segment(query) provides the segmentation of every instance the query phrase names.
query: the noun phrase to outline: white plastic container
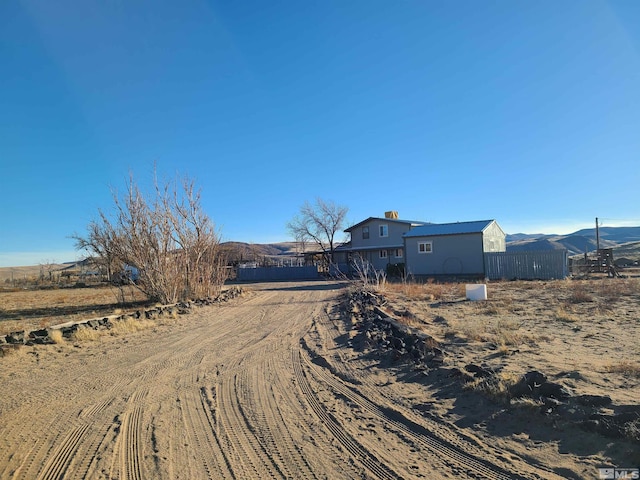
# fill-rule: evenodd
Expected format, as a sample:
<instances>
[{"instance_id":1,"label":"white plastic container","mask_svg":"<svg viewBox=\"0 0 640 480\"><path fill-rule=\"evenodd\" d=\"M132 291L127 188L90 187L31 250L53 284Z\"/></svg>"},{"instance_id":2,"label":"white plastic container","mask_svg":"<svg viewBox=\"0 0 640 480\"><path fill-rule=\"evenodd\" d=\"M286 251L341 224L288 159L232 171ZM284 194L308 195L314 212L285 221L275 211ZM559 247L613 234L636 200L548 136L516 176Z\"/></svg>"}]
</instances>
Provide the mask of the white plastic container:
<instances>
[{"instance_id":1,"label":"white plastic container","mask_svg":"<svg viewBox=\"0 0 640 480\"><path fill-rule=\"evenodd\" d=\"M487 300L487 293L486 284L466 284L466 298L471 301L476 301Z\"/></svg>"}]
</instances>

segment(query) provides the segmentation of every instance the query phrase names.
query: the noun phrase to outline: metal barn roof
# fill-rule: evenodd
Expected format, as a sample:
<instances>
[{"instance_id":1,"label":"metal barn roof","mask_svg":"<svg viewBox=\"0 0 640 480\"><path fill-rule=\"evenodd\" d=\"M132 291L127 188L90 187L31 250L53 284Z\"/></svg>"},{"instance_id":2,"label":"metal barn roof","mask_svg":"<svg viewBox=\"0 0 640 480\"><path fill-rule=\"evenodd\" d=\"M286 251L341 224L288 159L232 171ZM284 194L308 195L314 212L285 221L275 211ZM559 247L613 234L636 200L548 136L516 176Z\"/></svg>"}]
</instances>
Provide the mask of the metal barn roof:
<instances>
[{"instance_id":1,"label":"metal barn roof","mask_svg":"<svg viewBox=\"0 0 640 480\"><path fill-rule=\"evenodd\" d=\"M430 224L418 226L407 232L402 236L409 237L437 236L479 233L483 232L491 223L495 222L495 220L482 220L480 221L458 222L454 223L438 224Z\"/></svg>"}]
</instances>

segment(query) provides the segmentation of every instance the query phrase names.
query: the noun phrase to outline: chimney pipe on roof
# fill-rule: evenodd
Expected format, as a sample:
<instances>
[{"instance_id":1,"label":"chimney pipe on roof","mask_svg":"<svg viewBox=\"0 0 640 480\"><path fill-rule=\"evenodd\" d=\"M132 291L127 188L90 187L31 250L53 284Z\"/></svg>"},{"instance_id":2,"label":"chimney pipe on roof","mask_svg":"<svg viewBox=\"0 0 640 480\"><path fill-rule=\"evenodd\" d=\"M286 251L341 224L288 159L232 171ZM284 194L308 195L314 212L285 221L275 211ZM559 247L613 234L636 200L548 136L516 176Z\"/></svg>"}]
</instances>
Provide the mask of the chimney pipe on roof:
<instances>
[{"instance_id":1,"label":"chimney pipe on roof","mask_svg":"<svg viewBox=\"0 0 640 480\"><path fill-rule=\"evenodd\" d=\"M396 211L386 211L385 214L385 218L390 219L398 219L398 212Z\"/></svg>"}]
</instances>

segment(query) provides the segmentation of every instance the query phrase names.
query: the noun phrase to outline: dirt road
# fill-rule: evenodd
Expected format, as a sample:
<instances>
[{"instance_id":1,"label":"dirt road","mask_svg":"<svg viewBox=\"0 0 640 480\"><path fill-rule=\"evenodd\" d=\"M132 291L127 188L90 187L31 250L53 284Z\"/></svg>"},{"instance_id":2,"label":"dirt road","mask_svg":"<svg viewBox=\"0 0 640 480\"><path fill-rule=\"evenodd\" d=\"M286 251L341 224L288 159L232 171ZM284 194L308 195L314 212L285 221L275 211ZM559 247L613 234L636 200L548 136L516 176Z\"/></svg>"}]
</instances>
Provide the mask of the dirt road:
<instances>
[{"instance_id":1,"label":"dirt road","mask_svg":"<svg viewBox=\"0 0 640 480\"><path fill-rule=\"evenodd\" d=\"M469 432L407 407L390 381L383 382L345 348L336 348L336 342L348 336L337 311L340 283L307 282L261 285L227 305L202 308L170 324L126 337L106 337L98 342L74 345L40 347L2 358L0 410L0 478L35 479L84 478L134 479L279 478L311 479L394 478L555 478L552 472L534 468L515 454L501 452Z\"/></svg>"}]
</instances>

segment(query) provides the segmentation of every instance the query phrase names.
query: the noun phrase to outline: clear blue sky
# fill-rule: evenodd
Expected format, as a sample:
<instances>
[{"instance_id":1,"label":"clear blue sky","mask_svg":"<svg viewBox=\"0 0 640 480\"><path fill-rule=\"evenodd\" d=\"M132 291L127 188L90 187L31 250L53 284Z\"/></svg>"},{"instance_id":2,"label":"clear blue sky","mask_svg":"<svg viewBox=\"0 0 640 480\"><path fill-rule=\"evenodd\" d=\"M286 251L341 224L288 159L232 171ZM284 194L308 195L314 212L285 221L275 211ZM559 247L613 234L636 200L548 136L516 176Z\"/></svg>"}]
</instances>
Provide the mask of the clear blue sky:
<instances>
[{"instance_id":1,"label":"clear blue sky","mask_svg":"<svg viewBox=\"0 0 640 480\"><path fill-rule=\"evenodd\" d=\"M597 215L610 226L640 221L640 0L599 1L429 0L245 1L155 1L27 0L0 2L0 266L75 260L71 233L82 233L99 208L110 210L112 188L123 188L130 170L142 184L150 180L155 163L161 176L191 175L202 188L203 207L220 228L224 240L264 243L290 240L284 227L305 201L320 197L348 206L350 223L397 209L401 218L438 222L496 218L507 233L564 233L593 224Z\"/></svg>"}]
</instances>

